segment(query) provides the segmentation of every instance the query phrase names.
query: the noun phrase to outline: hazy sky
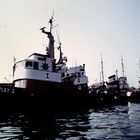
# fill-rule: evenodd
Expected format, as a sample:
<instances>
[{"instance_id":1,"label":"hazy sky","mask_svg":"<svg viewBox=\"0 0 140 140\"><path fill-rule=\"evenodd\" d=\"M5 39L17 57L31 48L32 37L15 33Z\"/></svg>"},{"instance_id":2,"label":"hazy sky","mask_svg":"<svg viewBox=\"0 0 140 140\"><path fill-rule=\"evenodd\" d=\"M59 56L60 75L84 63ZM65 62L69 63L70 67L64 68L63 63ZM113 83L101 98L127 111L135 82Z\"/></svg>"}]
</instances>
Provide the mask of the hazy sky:
<instances>
[{"instance_id":1,"label":"hazy sky","mask_svg":"<svg viewBox=\"0 0 140 140\"><path fill-rule=\"evenodd\" d=\"M48 26L48 21L52 14L53 10L54 10L55 25L60 24L54 30L55 37L56 35L55 31L57 30L62 44L63 53L68 59L68 66L73 66L85 63L86 65L86 73L89 78L89 84L100 80L101 64L100 66L101 53L103 54L104 68L105 80L107 80L107 77L115 73L115 70L118 69L119 76L122 76L121 67L121 56L124 60L125 70L125 75L127 76L130 86L135 85L133 86L138 86L138 78L140 74L139 68L140 48L140 0L0 0L0 82L6 82L4 78L5 76L8 80L12 79L11 73L12 75L13 56L15 56L17 61L25 58L29 55L35 52L41 53L45 53L45 45L48 40L39 30L41 27ZM57 48L58 45L58 41L56 37L55 42Z\"/></svg>"}]
</instances>

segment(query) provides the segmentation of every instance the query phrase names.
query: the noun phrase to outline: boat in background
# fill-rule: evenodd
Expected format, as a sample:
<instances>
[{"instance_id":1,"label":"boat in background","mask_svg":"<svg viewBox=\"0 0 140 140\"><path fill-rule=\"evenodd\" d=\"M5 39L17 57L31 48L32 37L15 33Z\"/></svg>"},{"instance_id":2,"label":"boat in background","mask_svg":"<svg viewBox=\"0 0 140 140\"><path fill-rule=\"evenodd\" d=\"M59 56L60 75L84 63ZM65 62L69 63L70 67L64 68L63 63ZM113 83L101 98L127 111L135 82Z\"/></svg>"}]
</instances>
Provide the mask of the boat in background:
<instances>
[{"instance_id":1,"label":"boat in background","mask_svg":"<svg viewBox=\"0 0 140 140\"><path fill-rule=\"evenodd\" d=\"M128 96L128 100L131 102L140 102L140 57L139 60L139 78L138 76L139 81L138 79L139 84L137 88L131 87L131 88L127 95Z\"/></svg>"},{"instance_id":2,"label":"boat in background","mask_svg":"<svg viewBox=\"0 0 140 140\"><path fill-rule=\"evenodd\" d=\"M127 81L127 78L124 73L124 67L123 58L121 58L122 70L122 76L118 77L118 72L116 69L116 74L114 74L108 77L108 81L106 82L107 86L106 85L107 92L108 94L117 100L122 103L122 102L124 103L128 101L128 99L127 95L129 91L130 87L129 89L129 85Z\"/></svg>"},{"instance_id":3,"label":"boat in background","mask_svg":"<svg viewBox=\"0 0 140 140\"><path fill-rule=\"evenodd\" d=\"M106 86L108 94L116 94L114 95L121 94L119 96L124 94L124 97L129 89L129 86L127 81L127 77L123 76L125 77L117 77L115 74L108 77L108 82L106 82L107 86Z\"/></svg>"},{"instance_id":4,"label":"boat in background","mask_svg":"<svg viewBox=\"0 0 140 140\"><path fill-rule=\"evenodd\" d=\"M99 100L104 100L105 103L110 102L118 103L122 103L122 102L126 103L127 99L127 93L129 90L129 86L127 81L127 77L125 76L124 75L124 68L123 59L121 59L122 63L122 69L123 75L122 77L118 77L118 74L116 70L116 74L114 74L108 77L108 81L104 81L103 63L102 56L101 58L101 74L100 79L103 79L101 80L100 81L100 82L92 84L93 85L89 86L89 93L92 94L96 95L97 96Z\"/></svg>"},{"instance_id":5,"label":"boat in background","mask_svg":"<svg viewBox=\"0 0 140 140\"><path fill-rule=\"evenodd\" d=\"M103 62L102 53L101 55L101 67L100 78L100 82L96 82L89 86L89 93L92 94L106 94L106 86L104 78L104 71Z\"/></svg>"}]
</instances>

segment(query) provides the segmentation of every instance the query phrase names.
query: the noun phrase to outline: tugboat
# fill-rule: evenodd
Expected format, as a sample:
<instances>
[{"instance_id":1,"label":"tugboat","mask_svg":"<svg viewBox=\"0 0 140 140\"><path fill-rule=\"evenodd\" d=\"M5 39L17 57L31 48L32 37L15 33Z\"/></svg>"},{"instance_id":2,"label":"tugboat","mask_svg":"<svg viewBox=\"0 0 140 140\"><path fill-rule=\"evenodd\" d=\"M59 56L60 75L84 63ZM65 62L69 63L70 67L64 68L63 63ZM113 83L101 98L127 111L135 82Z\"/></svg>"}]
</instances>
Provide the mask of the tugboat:
<instances>
[{"instance_id":1,"label":"tugboat","mask_svg":"<svg viewBox=\"0 0 140 140\"><path fill-rule=\"evenodd\" d=\"M97 82L93 84L89 87L89 93L96 94L102 94L102 95L106 93L106 87L104 77L104 71L103 64L102 53L101 56L101 67L100 78L100 82Z\"/></svg>"},{"instance_id":2,"label":"tugboat","mask_svg":"<svg viewBox=\"0 0 140 140\"><path fill-rule=\"evenodd\" d=\"M0 84L0 89L7 87L10 88L8 94L16 96L27 96L31 97L34 96L38 98L39 97L50 97L55 98L55 97L59 98L64 95L64 96L68 98L69 96L67 95L72 95L73 97L79 95L88 94L88 78L85 73L85 64L78 66L69 68L66 66L67 58L63 56L62 50L61 47L61 43L59 43L59 47L58 48L60 55L58 62L56 62L54 47L54 43L55 41L54 37L52 33L53 25L53 20L54 22L53 15L49 20L50 28L49 32L45 30L46 26L40 29L41 30L43 34L47 35L49 42L48 46L46 49L46 54L33 53L27 58L23 60L16 62L15 63L13 67L13 81L9 86L5 84ZM0 90L1 94L1 95L6 94L1 90Z\"/></svg>"},{"instance_id":3,"label":"tugboat","mask_svg":"<svg viewBox=\"0 0 140 140\"><path fill-rule=\"evenodd\" d=\"M113 95L124 94L122 93L126 94L129 88L127 81L127 78L125 77L120 77L118 78L115 74L108 77L108 79L109 79L107 83L106 81L107 85L107 90L108 94L115 94Z\"/></svg>"},{"instance_id":4,"label":"tugboat","mask_svg":"<svg viewBox=\"0 0 140 140\"><path fill-rule=\"evenodd\" d=\"M15 63L14 68L14 78L13 82L15 86L16 87L26 89L30 89L34 91L42 92L42 91L47 93L45 94L59 92L59 93L64 92L68 92L64 90L67 89L70 87L71 91L67 90L70 92L74 92L72 91L79 92L88 92L88 88L87 83L88 85L88 79L86 75L85 74L85 65L77 67L67 68L66 66L67 58L62 56L61 44L59 44L60 57L58 62L56 62L54 50L54 42L55 42L53 34L52 36L53 22L53 16L49 21L50 26L50 30L49 32L45 31L45 27L41 28L42 33L46 34L49 40L49 43L46 54L42 54L34 53L28 57L28 58ZM64 87L67 86L66 88Z\"/></svg>"},{"instance_id":5,"label":"tugboat","mask_svg":"<svg viewBox=\"0 0 140 140\"><path fill-rule=\"evenodd\" d=\"M113 97L117 101L121 103L126 103L128 101L127 94L129 90L129 86L127 80L127 78L124 74L124 67L123 58L121 58L122 70L122 76L120 77L118 77L118 72L116 69L116 74L114 74L108 77L109 81L108 79L108 82L106 82L107 86L107 93Z\"/></svg>"}]
</instances>

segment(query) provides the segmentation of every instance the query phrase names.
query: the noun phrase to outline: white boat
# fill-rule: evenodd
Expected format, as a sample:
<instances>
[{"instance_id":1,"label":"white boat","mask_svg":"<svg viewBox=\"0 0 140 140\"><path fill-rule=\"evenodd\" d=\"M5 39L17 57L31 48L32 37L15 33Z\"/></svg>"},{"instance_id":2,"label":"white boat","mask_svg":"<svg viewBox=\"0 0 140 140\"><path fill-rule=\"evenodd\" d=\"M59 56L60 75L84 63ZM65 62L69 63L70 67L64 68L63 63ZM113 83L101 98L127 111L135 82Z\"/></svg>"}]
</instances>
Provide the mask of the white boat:
<instances>
[{"instance_id":1,"label":"white boat","mask_svg":"<svg viewBox=\"0 0 140 140\"><path fill-rule=\"evenodd\" d=\"M55 43L54 37L52 33L53 25L53 16L49 21L50 26L50 30L48 31L45 30L46 27L41 28L42 33L46 34L49 40L48 48L46 48L46 53L44 54L34 53L32 54L27 58L23 60L16 62L13 67L13 81L14 87L19 89L23 89L24 91L29 90L34 94L41 94L41 92L45 94L57 93L57 94L61 93L65 93L65 94L69 93L73 94L80 93L88 93L88 78L85 73L85 64L79 66L68 68L66 67L67 58L63 56L61 48L61 44L59 44L58 50L59 48L60 56L58 62L56 62L55 54L54 49L54 41Z\"/></svg>"}]
</instances>

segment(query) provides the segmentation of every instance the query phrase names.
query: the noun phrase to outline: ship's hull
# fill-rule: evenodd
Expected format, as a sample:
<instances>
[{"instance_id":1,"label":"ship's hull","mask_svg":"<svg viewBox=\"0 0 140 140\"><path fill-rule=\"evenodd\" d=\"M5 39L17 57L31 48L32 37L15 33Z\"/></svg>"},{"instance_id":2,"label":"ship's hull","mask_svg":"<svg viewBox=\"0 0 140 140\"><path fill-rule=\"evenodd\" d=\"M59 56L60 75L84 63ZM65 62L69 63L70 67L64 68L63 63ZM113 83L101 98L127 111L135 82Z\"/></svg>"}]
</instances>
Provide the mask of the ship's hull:
<instances>
[{"instance_id":1,"label":"ship's hull","mask_svg":"<svg viewBox=\"0 0 140 140\"><path fill-rule=\"evenodd\" d=\"M14 84L17 89L21 89L25 90L29 92L30 91L32 95L41 96L42 96L43 93L44 97L46 95L48 96L50 93L51 95L56 94L60 95L63 94L84 94L88 93L88 86L87 84L83 84L75 85L71 82L58 82L44 81L38 80L26 79L22 79L24 80L14 81ZM16 84L19 83L20 83L20 85Z\"/></svg>"},{"instance_id":2,"label":"ship's hull","mask_svg":"<svg viewBox=\"0 0 140 140\"><path fill-rule=\"evenodd\" d=\"M79 91L74 85L74 87L69 83L68 83L64 85L60 85L64 88L56 92L53 92L57 90L43 92L39 92L29 89L17 88L13 86L3 85L0 84L0 110L4 110L2 109L9 111L14 109L15 110L22 111L20 110L28 111L33 110L31 111L38 110L42 110L44 111L48 109L52 109L51 110L59 108L67 108L71 109L80 108L82 109L92 107L106 106L120 103L124 103L124 100L116 99L112 95L108 94L91 94L87 93L83 90Z\"/></svg>"},{"instance_id":3,"label":"ship's hull","mask_svg":"<svg viewBox=\"0 0 140 140\"><path fill-rule=\"evenodd\" d=\"M16 108L21 107L25 109L30 108L39 108L46 107L44 108L51 107L51 108L54 106L66 106L64 105L70 106L78 104L82 105L83 104L87 101L88 101L89 96L88 95L88 89L86 85L81 85L81 87L79 88L71 83L54 83L50 82L44 83L44 81L42 85L42 81L27 81L27 86L26 88L22 88L16 87L12 84L11 85L7 84L0 84L0 109L3 108L3 105L8 106L8 108L12 107ZM33 87L30 85L34 85Z\"/></svg>"},{"instance_id":4,"label":"ship's hull","mask_svg":"<svg viewBox=\"0 0 140 140\"><path fill-rule=\"evenodd\" d=\"M127 97L128 95L128 99L131 103L132 102L140 103L140 91L131 91L133 92L128 92L128 94Z\"/></svg>"}]
</instances>

